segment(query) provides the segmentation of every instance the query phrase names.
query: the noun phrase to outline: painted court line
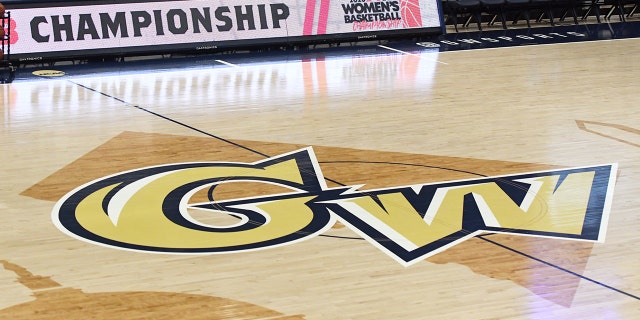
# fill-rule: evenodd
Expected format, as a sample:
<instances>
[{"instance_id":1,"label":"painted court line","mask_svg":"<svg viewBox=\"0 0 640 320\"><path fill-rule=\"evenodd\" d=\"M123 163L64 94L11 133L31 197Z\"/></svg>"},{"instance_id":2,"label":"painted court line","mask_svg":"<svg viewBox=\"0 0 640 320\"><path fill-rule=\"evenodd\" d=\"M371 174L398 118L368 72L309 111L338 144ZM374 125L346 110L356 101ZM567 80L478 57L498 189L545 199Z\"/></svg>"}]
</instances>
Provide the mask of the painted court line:
<instances>
[{"instance_id":1,"label":"painted court line","mask_svg":"<svg viewBox=\"0 0 640 320\"><path fill-rule=\"evenodd\" d=\"M222 60L215 60L215 61L225 65L237 68L239 68L239 66Z\"/></svg>"},{"instance_id":2,"label":"painted court line","mask_svg":"<svg viewBox=\"0 0 640 320\"><path fill-rule=\"evenodd\" d=\"M383 45L378 45L378 47L392 51L404 54L418 57L422 57L422 55L410 53L408 52L393 48ZM448 64L446 63L438 60L434 60L435 62L443 64Z\"/></svg>"}]
</instances>

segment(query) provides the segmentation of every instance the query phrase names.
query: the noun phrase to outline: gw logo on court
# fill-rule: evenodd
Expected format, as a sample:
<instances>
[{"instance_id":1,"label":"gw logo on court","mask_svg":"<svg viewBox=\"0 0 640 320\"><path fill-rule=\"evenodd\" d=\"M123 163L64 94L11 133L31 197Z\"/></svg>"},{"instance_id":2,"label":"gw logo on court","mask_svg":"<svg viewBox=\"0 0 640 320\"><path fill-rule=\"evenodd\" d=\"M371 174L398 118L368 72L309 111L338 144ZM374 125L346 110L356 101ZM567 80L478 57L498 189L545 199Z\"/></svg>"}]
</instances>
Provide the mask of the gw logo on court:
<instances>
[{"instance_id":1,"label":"gw logo on court","mask_svg":"<svg viewBox=\"0 0 640 320\"><path fill-rule=\"evenodd\" d=\"M163 165L133 170L98 179L75 189L57 202L52 214L53 221L60 230L74 237L97 244L132 250L168 253L223 253L254 250L285 245L315 237L330 228L338 220L403 265L407 266L483 232L496 232L597 241L604 241L617 165L613 164L430 184L419 184L372 190L359 190L359 186L328 188L313 150L307 148L254 163L196 162ZM276 193L228 200L215 199L213 190L227 184L249 182L278 188ZM194 212L234 217L219 223L194 218Z\"/></svg>"}]
</instances>

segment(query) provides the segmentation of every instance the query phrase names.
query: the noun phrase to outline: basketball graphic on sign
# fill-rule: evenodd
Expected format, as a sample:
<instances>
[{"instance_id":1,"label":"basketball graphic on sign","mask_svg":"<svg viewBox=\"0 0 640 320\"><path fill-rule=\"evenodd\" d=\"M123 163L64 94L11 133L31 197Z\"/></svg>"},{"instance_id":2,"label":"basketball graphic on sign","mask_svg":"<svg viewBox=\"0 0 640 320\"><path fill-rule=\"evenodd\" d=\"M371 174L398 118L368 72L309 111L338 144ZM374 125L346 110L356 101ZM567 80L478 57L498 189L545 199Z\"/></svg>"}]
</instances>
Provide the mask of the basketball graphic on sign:
<instances>
[{"instance_id":1,"label":"basketball graphic on sign","mask_svg":"<svg viewBox=\"0 0 640 320\"><path fill-rule=\"evenodd\" d=\"M419 0L400 0L401 14L403 22L403 27L409 28L420 27L422 26L422 19L420 9Z\"/></svg>"}]
</instances>

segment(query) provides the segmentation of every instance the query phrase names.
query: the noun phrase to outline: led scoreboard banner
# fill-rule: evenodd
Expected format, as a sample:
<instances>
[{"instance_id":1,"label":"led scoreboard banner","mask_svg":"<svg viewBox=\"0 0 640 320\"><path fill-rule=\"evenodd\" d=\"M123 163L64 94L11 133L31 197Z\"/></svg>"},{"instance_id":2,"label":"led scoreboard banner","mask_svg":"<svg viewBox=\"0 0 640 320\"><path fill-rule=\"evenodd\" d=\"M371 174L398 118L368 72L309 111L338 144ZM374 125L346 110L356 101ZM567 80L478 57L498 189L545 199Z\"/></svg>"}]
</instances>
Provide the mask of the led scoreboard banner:
<instances>
[{"instance_id":1,"label":"led scoreboard banner","mask_svg":"<svg viewBox=\"0 0 640 320\"><path fill-rule=\"evenodd\" d=\"M307 43L349 41L411 35L439 34L443 33L440 0L264 0L252 1L228 0L134 1L99 1L33 2L5 0L4 4L11 13L11 21L4 29L10 28L12 33L11 46L12 58L21 61L94 55L134 54L191 50L206 50L248 46L271 45L291 45Z\"/></svg>"}]
</instances>

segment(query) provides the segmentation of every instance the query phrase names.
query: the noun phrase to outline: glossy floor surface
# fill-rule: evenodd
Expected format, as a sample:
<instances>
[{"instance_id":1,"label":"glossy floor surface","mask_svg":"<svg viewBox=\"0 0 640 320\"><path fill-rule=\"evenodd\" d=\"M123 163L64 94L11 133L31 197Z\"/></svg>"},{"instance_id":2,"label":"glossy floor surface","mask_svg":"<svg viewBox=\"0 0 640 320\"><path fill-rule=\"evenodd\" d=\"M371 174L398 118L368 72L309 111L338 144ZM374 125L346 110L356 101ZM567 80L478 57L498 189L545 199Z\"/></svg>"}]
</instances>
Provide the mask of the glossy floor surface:
<instances>
[{"instance_id":1,"label":"glossy floor surface","mask_svg":"<svg viewBox=\"0 0 640 320\"><path fill-rule=\"evenodd\" d=\"M640 318L640 214L640 92L640 39L633 39L441 52L415 43L375 45L336 51L312 51L273 58L195 57L155 68L137 68L135 63L95 68L36 66L10 84L0 85L0 182L0 207L4 221L0 233L0 319L635 319ZM439 188L448 192L496 175L519 185L536 178L543 185L550 175L525 174L556 169L561 180L546 199L528 189L541 206L534 220L515 220L516 227L503 224L498 212L490 232L476 233L446 214L463 212L454 208L434 216L420 212L428 203L422 193L401 192L404 198L391 199L393 188L405 186L424 191L445 181L462 181L462 185ZM185 171L146 174L143 167L210 162L224 172L194 188ZM563 169L610 165L612 175L575 182ZM555 217L558 202L588 198L587 214ZM307 158L295 158L301 176L326 179L297 181L278 162L278 156L296 151ZM95 191L105 198L90 201L77 195L109 179L123 177L127 186ZM437 241L433 251L407 263L388 242L406 249L429 243ZM263 229L276 225L248 241L237 231L222 232L210 226ZM577 241L571 229L595 227L598 241ZM299 237L262 250L258 240L280 235ZM166 206L178 206L185 221L168 224ZM440 223L465 236L445 232L431 239L429 226ZM319 227L297 228L299 213L312 221L326 217ZM169 185L191 187L184 197L176 197ZM245 210L246 215L204 209L217 204L228 210ZM310 193L325 200L301 203L298 196ZM246 250L224 254L194 254L204 247L216 252ZM162 207L167 216L147 217L154 207ZM359 191L333 192L329 189L360 185ZM387 212L367 220L365 208ZM308 207L335 208L326 216L320 210L309 213ZM34 69L53 70L40 73L54 77L30 77ZM361 198L336 199L365 190ZM247 216L251 210L266 220L260 222ZM286 201L285 212L271 212ZM205 243L215 234L221 242ZM591 200L603 204L594 210ZM117 200L125 192L130 200Z\"/></svg>"}]
</instances>

